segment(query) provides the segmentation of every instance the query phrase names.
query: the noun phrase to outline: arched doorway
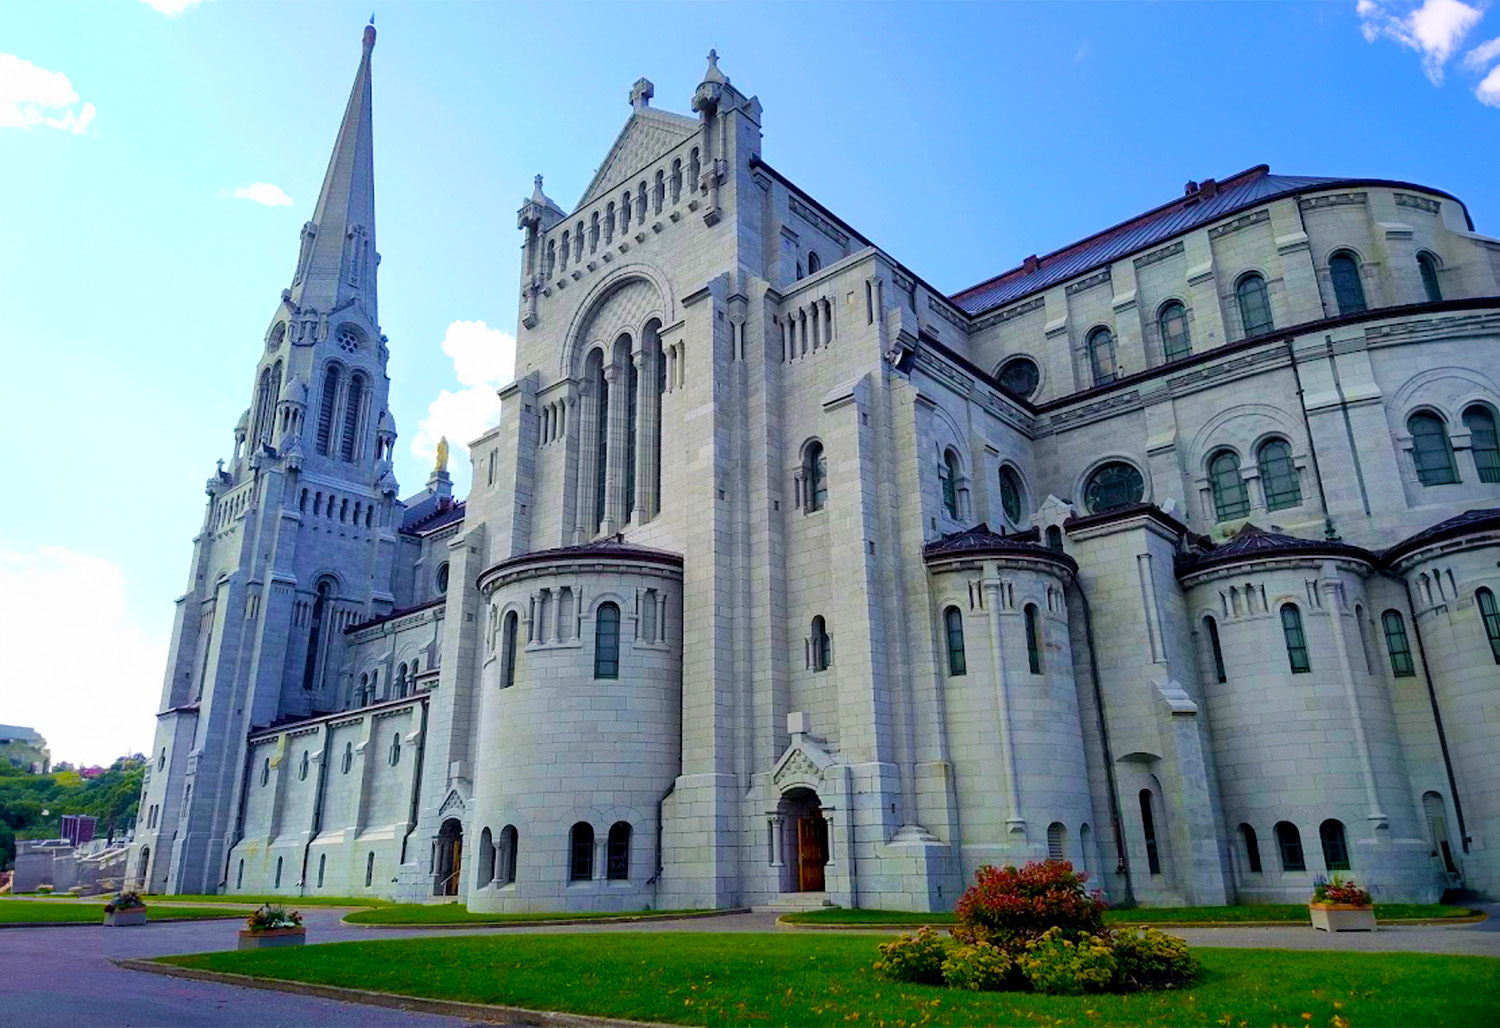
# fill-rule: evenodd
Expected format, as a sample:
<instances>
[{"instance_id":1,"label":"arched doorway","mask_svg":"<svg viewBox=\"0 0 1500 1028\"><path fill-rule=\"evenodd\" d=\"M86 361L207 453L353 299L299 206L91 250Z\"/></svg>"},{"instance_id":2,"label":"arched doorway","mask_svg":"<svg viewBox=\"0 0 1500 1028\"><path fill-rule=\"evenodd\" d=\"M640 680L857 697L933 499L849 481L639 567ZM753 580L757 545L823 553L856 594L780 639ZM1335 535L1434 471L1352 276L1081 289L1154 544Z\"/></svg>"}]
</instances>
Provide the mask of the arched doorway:
<instances>
[{"instance_id":1,"label":"arched doorway","mask_svg":"<svg viewBox=\"0 0 1500 1028\"><path fill-rule=\"evenodd\" d=\"M140 881L139 889L143 892L148 891L149 885L149 880L148 876L150 860L150 846L143 846L140 853L139 857L137 877Z\"/></svg>"},{"instance_id":2,"label":"arched doorway","mask_svg":"<svg viewBox=\"0 0 1500 1028\"><path fill-rule=\"evenodd\" d=\"M779 807L786 835L784 848L790 858L786 861L788 872L783 883L786 892L822 892L826 890L825 867L829 860L829 838L828 823L823 814L817 793L810 789L800 788L789 791L782 797Z\"/></svg>"},{"instance_id":3,"label":"arched doorway","mask_svg":"<svg viewBox=\"0 0 1500 1028\"><path fill-rule=\"evenodd\" d=\"M454 896L458 895L461 870L462 838L462 824L456 819L449 818L443 822L437 838L434 857L434 896Z\"/></svg>"}]
</instances>

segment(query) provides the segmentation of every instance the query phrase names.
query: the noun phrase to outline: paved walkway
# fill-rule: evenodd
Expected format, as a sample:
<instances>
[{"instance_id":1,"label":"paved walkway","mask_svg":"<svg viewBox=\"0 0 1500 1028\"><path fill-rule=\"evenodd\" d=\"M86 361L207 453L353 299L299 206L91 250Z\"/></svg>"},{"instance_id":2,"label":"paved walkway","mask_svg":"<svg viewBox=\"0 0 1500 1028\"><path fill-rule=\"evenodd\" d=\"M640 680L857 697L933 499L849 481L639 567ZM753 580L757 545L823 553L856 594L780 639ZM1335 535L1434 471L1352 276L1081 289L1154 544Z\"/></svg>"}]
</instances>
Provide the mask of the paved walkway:
<instances>
[{"instance_id":1,"label":"paved walkway","mask_svg":"<svg viewBox=\"0 0 1500 1028\"><path fill-rule=\"evenodd\" d=\"M418 1028L465 1025L460 1019L123 971L109 959L234 949L239 921L175 922L109 931L95 926L0 930L0 1025L25 1025L34 1028L84 1028L96 1025L155 1026L162 1025L225 1028L252 1025L302 1025ZM1500 956L1500 904L1487 904L1490 920L1473 926L1387 927L1376 932L1329 935L1304 927L1185 928L1168 930L1197 946L1259 947L1298 950L1395 951ZM312 908L303 914L314 942L399 939L422 936L581 932L748 932L789 931L775 926L776 914L764 912L642 924L610 923L532 928L378 930L340 924L344 909Z\"/></svg>"}]
</instances>

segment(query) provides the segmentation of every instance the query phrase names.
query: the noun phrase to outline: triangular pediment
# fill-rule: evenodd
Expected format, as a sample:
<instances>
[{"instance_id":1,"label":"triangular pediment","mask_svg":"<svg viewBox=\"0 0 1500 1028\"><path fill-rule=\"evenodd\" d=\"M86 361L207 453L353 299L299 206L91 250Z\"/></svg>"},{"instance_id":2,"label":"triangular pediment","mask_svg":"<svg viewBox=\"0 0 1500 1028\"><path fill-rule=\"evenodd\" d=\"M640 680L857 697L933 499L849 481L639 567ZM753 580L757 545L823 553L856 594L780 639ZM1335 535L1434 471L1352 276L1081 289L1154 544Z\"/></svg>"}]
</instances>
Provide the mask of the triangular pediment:
<instances>
[{"instance_id":1,"label":"triangular pediment","mask_svg":"<svg viewBox=\"0 0 1500 1028\"><path fill-rule=\"evenodd\" d=\"M698 132L698 122L691 118L648 107L634 112L627 121L576 207L581 208L632 177L641 170Z\"/></svg>"},{"instance_id":2,"label":"triangular pediment","mask_svg":"<svg viewBox=\"0 0 1500 1028\"><path fill-rule=\"evenodd\" d=\"M444 818L452 816L461 818L467 810L467 804L465 796L457 789L452 789L441 806L438 813L438 818Z\"/></svg>"},{"instance_id":3,"label":"triangular pediment","mask_svg":"<svg viewBox=\"0 0 1500 1028\"><path fill-rule=\"evenodd\" d=\"M793 788L808 788L816 791L823 780L824 772L836 763L836 758L815 740L806 735L797 735L774 767L771 776L773 784L779 792L785 792Z\"/></svg>"}]
</instances>

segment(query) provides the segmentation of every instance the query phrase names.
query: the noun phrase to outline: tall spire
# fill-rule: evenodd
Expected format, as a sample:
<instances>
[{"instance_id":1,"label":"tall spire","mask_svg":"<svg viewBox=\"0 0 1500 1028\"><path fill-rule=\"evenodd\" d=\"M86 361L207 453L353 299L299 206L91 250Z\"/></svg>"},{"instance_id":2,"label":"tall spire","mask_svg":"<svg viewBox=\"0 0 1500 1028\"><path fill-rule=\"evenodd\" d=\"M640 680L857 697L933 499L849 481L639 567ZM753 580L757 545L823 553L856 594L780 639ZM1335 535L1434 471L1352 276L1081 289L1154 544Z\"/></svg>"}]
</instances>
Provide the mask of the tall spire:
<instances>
[{"instance_id":1,"label":"tall spire","mask_svg":"<svg viewBox=\"0 0 1500 1028\"><path fill-rule=\"evenodd\" d=\"M377 35L373 22L363 29L362 55L312 218L303 228L302 244L292 289L292 303L324 313L342 307L351 299L363 307L372 325L376 323L376 242L373 161L371 56Z\"/></svg>"}]
</instances>

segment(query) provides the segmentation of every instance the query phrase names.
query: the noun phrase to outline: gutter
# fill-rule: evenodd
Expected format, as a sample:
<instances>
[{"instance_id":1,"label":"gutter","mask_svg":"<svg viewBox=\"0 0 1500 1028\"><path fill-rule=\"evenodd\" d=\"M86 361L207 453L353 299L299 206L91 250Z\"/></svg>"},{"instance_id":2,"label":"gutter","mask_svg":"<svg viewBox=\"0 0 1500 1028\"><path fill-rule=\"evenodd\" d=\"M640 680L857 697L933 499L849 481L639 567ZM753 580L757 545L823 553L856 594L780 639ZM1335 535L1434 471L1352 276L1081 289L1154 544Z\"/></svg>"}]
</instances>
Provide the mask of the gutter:
<instances>
[{"instance_id":1,"label":"gutter","mask_svg":"<svg viewBox=\"0 0 1500 1028\"><path fill-rule=\"evenodd\" d=\"M1405 589L1414 633L1416 639L1424 677L1431 706L1460 835L1463 852L1467 854L1470 850L1470 838L1466 829L1464 816L1437 697L1427 660L1424 642L1409 580L1401 574L1400 579Z\"/></svg>"},{"instance_id":2,"label":"gutter","mask_svg":"<svg viewBox=\"0 0 1500 1028\"><path fill-rule=\"evenodd\" d=\"M302 860L301 876L298 884L302 894L306 895L307 872L311 845L320 833L325 795L333 727L329 724L323 727L323 749L319 765L319 771L316 789L312 827L305 845Z\"/></svg>"},{"instance_id":3,"label":"gutter","mask_svg":"<svg viewBox=\"0 0 1500 1028\"><path fill-rule=\"evenodd\" d=\"M409 839L417 827L422 779L422 773L425 756L425 746L428 723L429 702L424 696L421 706L421 716L420 735L415 756L416 764L409 811L409 827L403 837L399 864L405 865Z\"/></svg>"},{"instance_id":4,"label":"gutter","mask_svg":"<svg viewBox=\"0 0 1500 1028\"><path fill-rule=\"evenodd\" d=\"M1118 789L1110 743L1097 659L1090 604L1084 591L1075 577L1074 587L1083 609L1085 634L1089 652L1089 668L1102 746L1109 798L1110 814L1118 858L1115 873L1124 876L1126 904L1132 907L1136 904L1123 829L1123 822L1118 797Z\"/></svg>"}]
</instances>

